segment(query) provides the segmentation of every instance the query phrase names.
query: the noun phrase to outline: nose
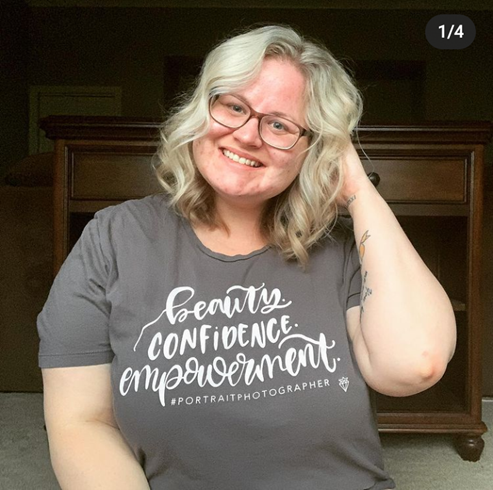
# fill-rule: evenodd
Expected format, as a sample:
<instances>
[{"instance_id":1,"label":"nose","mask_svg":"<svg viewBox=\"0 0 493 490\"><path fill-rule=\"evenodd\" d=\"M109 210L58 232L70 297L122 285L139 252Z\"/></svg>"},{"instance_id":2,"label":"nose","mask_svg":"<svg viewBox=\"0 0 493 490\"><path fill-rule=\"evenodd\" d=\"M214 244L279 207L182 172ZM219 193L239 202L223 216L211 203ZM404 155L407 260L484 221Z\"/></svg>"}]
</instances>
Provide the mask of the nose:
<instances>
[{"instance_id":1,"label":"nose","mask_svg":"<svg viewBox=\"0 0 493 490\"><path fill-rule=\"evenodd\" d=\"M233 134L236 139L243 144L247 146L255 147L259 147L263 144L259 131L259 121L257 117L252 117L245 125L235 130Z\"/></svg>"}]
</instances>

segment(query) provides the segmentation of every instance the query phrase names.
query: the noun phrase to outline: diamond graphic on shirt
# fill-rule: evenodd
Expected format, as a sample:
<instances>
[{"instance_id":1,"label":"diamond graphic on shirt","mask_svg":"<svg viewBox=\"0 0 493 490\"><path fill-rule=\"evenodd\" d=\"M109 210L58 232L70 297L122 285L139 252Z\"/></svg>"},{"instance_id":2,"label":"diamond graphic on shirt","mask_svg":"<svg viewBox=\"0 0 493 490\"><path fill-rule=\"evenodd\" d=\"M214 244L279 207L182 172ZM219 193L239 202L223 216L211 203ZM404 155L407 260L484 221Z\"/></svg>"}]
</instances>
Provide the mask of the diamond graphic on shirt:
<instances>
[{"instance_id":1,"label":"diamond graphic on shirt","mask_svg":"<svg viewBox=\"0 0 493 490\"><path fill-rule=\"evenodd\" d=\"M347 377L343 377L339 379L339 385L346 393L349 385L349 381Z\"/></svg>"}]
</instances>

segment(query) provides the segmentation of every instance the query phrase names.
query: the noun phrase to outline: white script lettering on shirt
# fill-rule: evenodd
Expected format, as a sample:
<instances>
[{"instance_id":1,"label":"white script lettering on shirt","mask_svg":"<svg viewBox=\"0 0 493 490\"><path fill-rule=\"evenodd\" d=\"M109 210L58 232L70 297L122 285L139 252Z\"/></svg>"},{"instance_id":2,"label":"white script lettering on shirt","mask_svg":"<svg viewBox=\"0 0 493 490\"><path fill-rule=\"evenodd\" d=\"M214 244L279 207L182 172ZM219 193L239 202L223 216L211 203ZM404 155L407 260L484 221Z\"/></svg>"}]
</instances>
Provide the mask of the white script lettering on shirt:
<instances>
[{"instance_id":1,"label":"white script lettering on shirt","mask_svg":"<svg viewBox=\"0 0 493 490\"><path fill-rule=\"evenodd\" d=\"M282 303L282 295L280 289L274 288L270 293L265 287L264 283L258 288L253 286L245 287L238 285L234 285L227 290L225 298L215 298L208 302L202 301L197 301L190 310L184 307L195 295L195 290L188 286L176 287L169 294L166 303L166 307L155 320L151 321L142 328L141 333L134 347L134 352L141 339L143 332L149 327L160 320L165 313L170 324L174 326L177 321L181 323L186 320L191 313L196 320L202 320L208 315L212 315L219 311L227 317L231 319L235 314L246 310L253 314L259 312L263 314L267 314L277 309L285 308L291 304L291 301ZM232 297L230 294L237 291L243 294L243 298L239 297ZM185 297L181 299L177 299L179 295Z\"/></svg>"},{"instance_id":2,"label":"white script lettering on shirt","mask_svg":"<svg viewBox=\"0 0 493 490\"><path fill-rule=\"evenodd\" d=\"M276 377L276 373L284 373L294 378L304 369L323 369L325 373L335 373L340 359L335 350L336 342L325 337L329 324L319 325L318 335L314 338L302 332L300 326L291 320L290 314L281 314L277 311L292 305L292 301L286 301L279 288L267 289L263 283L260 287L246 287L235 285L226 290L224 297L192 302L196 292L192 287L182 286L172 289L159 316L142 327L138 339L133 348L135 352L145 330L161 321L161 325L141 347L145 349L148 363L140 368L126 367L120 378L120 392L124 397L131 391L137 392L141 389L151 389L158 394L161 405L166 407L166 393L183 385L195 384L201 388L216 388L224 384L234 387L240 385L251 386L256 380L262 383ZM252 323L246 324L236 315L244 312L252 314ZM156 366L160 358L170 362L163 370ZM235 348L233 358L225 354ZM226 317L224 323L218 319L217 315ZM214 357L207 356L212 350Z\"/></svg>"}]
</instances>

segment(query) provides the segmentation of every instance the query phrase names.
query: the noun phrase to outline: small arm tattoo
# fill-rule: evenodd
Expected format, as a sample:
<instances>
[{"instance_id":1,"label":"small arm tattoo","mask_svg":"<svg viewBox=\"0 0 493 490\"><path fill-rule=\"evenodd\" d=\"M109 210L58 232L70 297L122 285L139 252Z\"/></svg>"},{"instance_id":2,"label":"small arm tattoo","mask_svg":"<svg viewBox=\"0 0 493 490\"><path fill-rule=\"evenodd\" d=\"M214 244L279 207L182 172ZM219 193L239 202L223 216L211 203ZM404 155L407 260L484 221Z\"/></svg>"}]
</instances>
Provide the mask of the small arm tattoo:
<instances>
[{"instance_id":1,"label":"small arm tattoo","mask_svg":"<svg viewBox=\"0 0 493 490\"><path fill-rule=\"evenodd\" d=\"M369 287L367 282L368 276L368 271L365 271L362 278L361 296L360 307L360 323L365 310L364 307L367 299L374 291ZM366 250L365 243L371 236L369 234L369 230L366 230L361 238L358 251L359 253L360 264L362 264L365 254Z\"/></svg>"},{"instance_id":2,"label":"small arm tattoo","mask_svg":"<svg viewBox=\"0 0 493 490\"><path fill-rule=\"evenodd\" d=\"M349 199L348 199L346 204L347 206L347 207L356 199L356 195L351 196Z\"/></svg>"},{"instance_id":3,"label":"small arm tattoo","mask_svg":"<svg viewBox=\"0 0 493 490\"><path fill-rule=\"evenodd\" d=\"M373 291L367 284L368 271L365 271L362 282L361 294L360 309L360 322L364 311L364 305L367 299L371 294L372 296Z\"/></svg>"},{"instance_id":4,"label":"small arm tattoo","mask_svg":"<svg viewBox=\"0 0 493 490\"><path fill-rule=\"evenodd\" d=\"M366 248L365 247L365 242L371 237L369 234L369 230L365 231L360 241L359 249L359 253L360 263L362 263L365 253Z\"/></svg>"}]
</instances>

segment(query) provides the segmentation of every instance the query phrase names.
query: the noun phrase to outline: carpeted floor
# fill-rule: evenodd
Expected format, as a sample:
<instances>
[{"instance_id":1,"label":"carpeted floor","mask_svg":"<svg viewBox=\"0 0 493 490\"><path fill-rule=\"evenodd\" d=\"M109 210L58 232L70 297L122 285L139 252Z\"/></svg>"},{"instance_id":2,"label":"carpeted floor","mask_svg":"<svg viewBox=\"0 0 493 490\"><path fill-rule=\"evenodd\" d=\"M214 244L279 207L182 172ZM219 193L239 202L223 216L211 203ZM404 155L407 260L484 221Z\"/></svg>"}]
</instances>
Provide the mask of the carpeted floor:
<instances>
[{"instance_id":1,"label":"carpeted floor","mask_svg":"<svg viewBox=\"0 0 493 490\"><path fill-rule=\"evenodd\" d=\"M485 447L479 462L469 462L462 460L455 450L452 437L444 435L415 435L381 434L384 451L385 466L396 482L398 490L493 490L493 400L483 400L483 419L489 430L483 436Z\"/></svg>"},{"instance_id":2,"label":"carpeted floor","mask_svg":"<svg viewBox=\"0 0 493 490\"><path fill-rule=\"evenodd\" d=\"M485 447L481 460L477 463L465 462L456 453L450 436L432 435L433 436L384 434L382 438L387 468L396 481L398 490L491 490L493 486L493 434L489 432L484 435ZM0 490L55 490L59 489L50 464L43 417L42 395L26 393L0 393ZM483 419L490 430L493 425L493 400L484 400L483 405Z\"/></svg>"}]
</instances>

